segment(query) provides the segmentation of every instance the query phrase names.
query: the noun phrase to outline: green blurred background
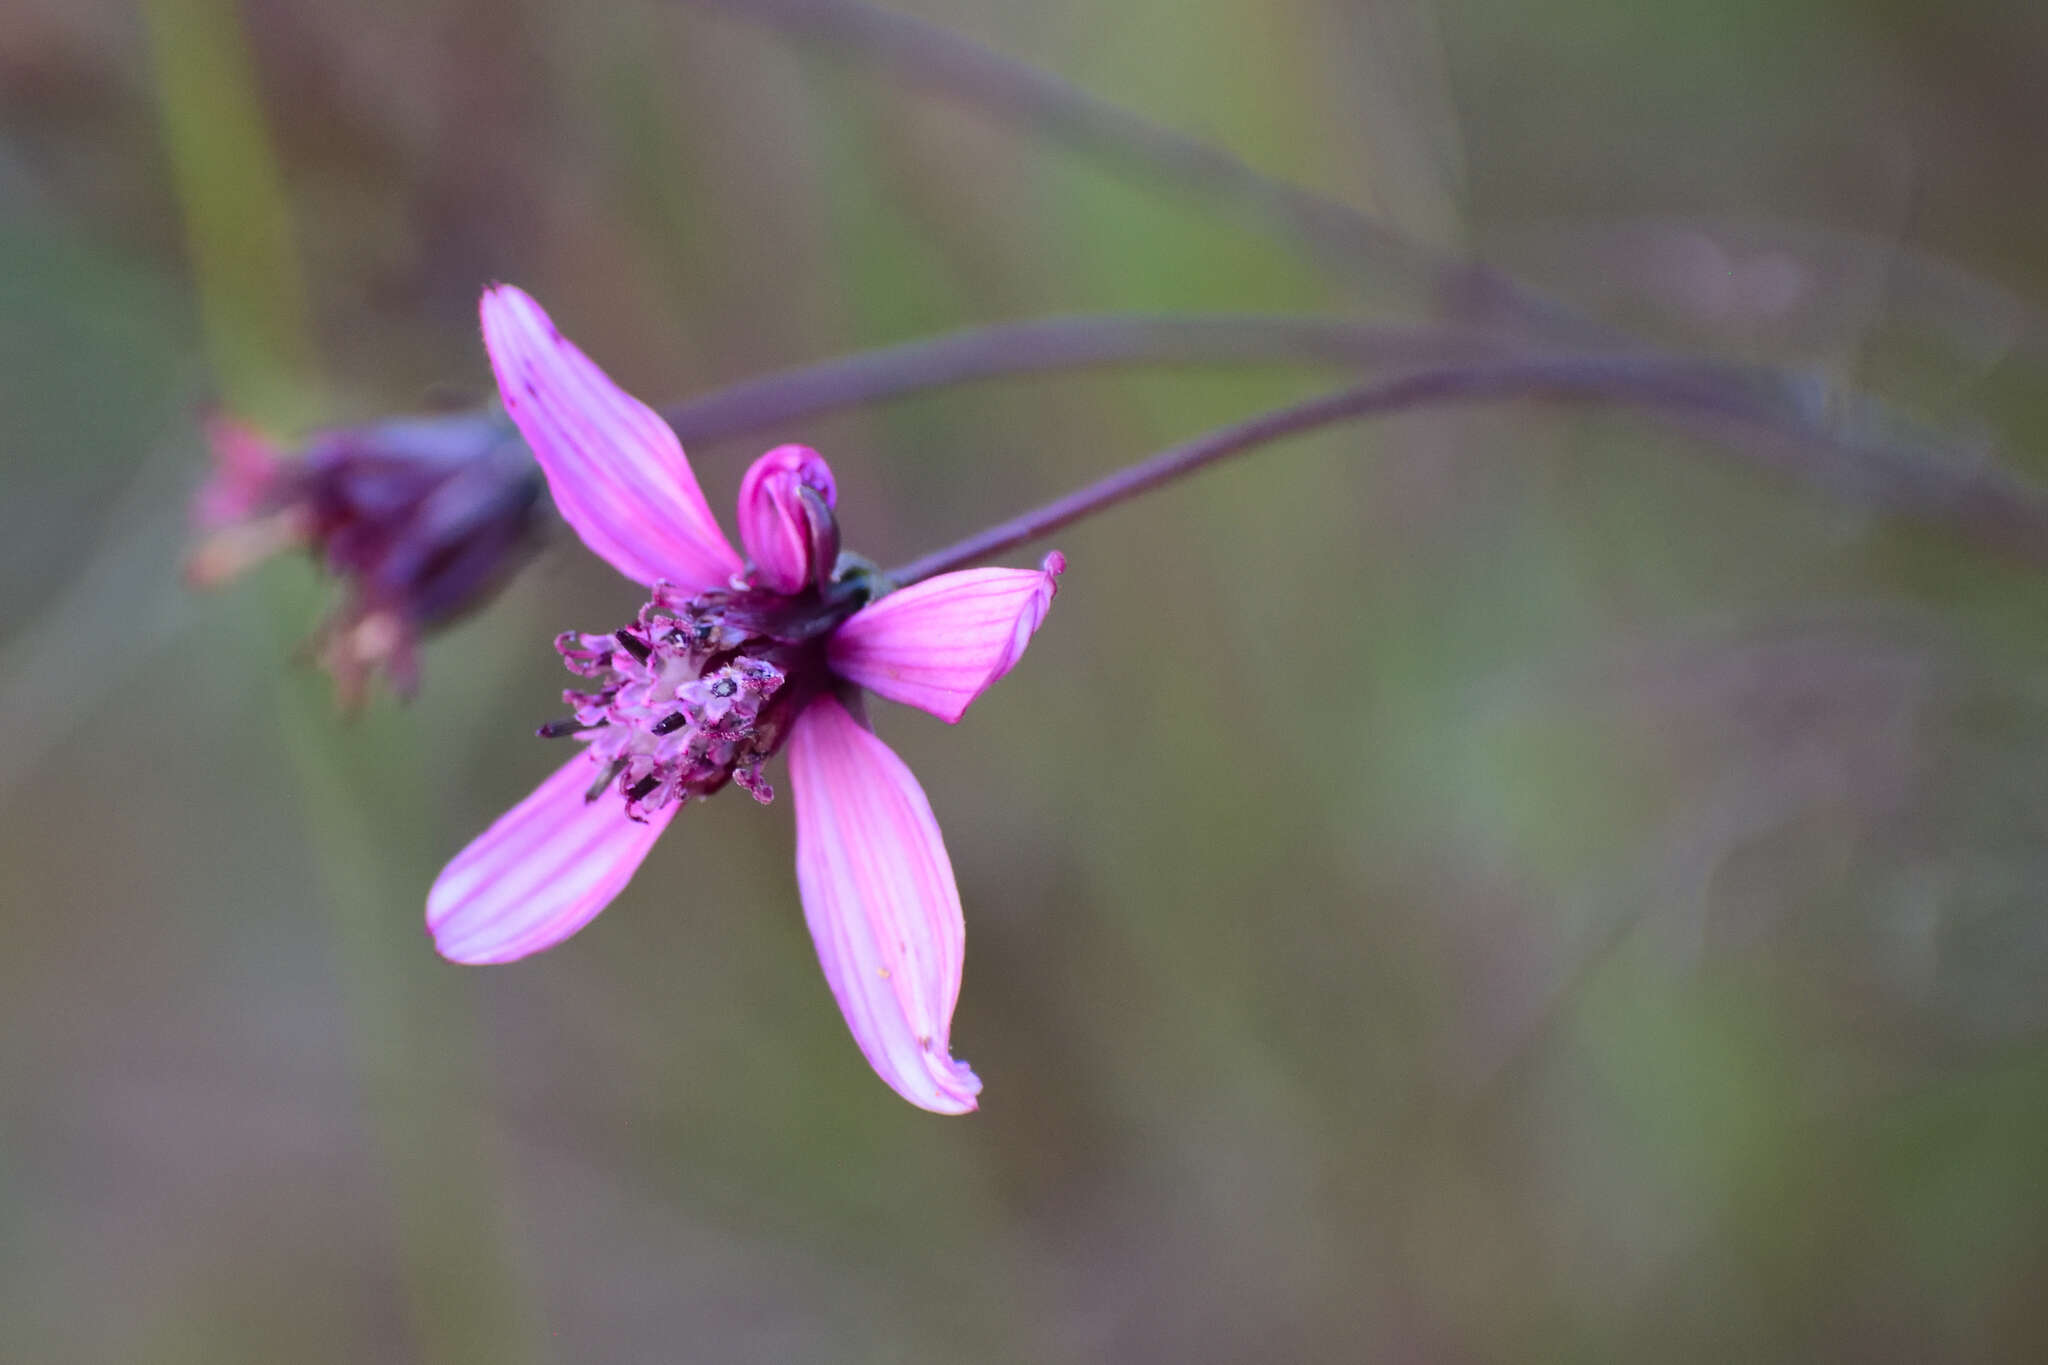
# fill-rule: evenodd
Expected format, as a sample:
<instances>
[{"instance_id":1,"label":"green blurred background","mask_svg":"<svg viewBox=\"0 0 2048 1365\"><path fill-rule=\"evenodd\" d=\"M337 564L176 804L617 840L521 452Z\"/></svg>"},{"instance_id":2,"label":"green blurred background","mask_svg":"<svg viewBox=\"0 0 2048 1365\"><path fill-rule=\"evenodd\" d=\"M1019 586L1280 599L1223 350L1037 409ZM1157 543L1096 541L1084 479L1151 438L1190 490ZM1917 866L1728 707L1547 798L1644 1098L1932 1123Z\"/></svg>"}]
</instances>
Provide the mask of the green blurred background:
<instances>
[{"instance_id":1,"label":"green blurred background","mask_svg":"<svg viewBox=\"0 0 2048 1365\"><path fill-rule=\"evenodd\" d=\"M1743 468L1641 417L1538 405L1416 416L1295 442L1065 533L1066 589L1024 664L959 727L876 708L943 821L968 911L970 956L954 1042L988 1084L978 1116L944 1121L905 1106L864 1067L823 985L795 900L788 813L729 798L690 811L603 920L560 950L499 970L442 964L420 929L422 893L443 860L560 758L528 735L558 709L554 633L624 620L639 594L563 535L495 607L430 647L423 695L341 719L324 678L289 661L329 595L301 561L193 599L175 581L207 399L289 431L489 392L473 303L486 280L521 283L626 387L653 400L967 323L1085 309L1416 312L1397 282L1322 262L1192 194L1161 192L830 51L681 3L4 0L0 35L0 1360L30 1362L2043 1360L2048 1343L2048 587L2036 571ZM2048 290L2048 13L2032 0L1541 0L917 0L915 12L1673 345L1809 370L2001 442L1998 459L2048 477L2048 398L2031 308ZM924 551L1161 445L1333 381L1274 372L1078 376L984 385L691 451L720 514L759 448L801 438L834 461L849 544L887 563Z\"/></svg>"}]
</instances>

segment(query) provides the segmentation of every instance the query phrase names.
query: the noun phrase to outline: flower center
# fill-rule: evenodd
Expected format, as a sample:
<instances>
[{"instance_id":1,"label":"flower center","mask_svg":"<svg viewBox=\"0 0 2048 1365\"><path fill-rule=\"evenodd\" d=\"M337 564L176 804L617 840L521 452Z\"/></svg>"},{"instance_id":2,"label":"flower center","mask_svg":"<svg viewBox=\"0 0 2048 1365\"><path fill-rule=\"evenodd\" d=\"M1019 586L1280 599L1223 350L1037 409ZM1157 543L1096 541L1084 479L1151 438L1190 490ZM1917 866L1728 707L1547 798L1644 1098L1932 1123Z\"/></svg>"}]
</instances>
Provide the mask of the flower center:
<instances>
[{"instance_id":1,"label":"flower center","mask_svg":"<svg viewBox=\"0 0 2048 1365\"><path fill-rule=\"evenodd\" d=\"M687 597L667 583L659 583L633 623L607 634L563 633L554 643L569 671L600 683L596 691L566 690L563 695L574 715L540 728L544 737L573 735L587 743L599 769L588 799L616 784L631 818L642 819L672 802L707 796L733 781L765 804L774 796L760 769L779 750L797 714L829 679L822 645L827 634L858 601L823 601L814 591L792 597L759 589L715 590Z\"/></svg>"}]
</instances>

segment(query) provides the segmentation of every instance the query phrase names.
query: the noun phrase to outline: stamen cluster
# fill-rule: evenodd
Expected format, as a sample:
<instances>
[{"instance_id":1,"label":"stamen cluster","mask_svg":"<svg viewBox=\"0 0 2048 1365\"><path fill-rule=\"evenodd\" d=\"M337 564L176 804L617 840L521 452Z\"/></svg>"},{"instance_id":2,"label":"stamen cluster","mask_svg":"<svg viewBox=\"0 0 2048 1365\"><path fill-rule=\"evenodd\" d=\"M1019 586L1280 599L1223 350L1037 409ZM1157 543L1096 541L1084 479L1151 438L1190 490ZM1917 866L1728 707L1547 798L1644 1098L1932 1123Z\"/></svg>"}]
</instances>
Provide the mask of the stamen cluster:
<instances>
[{"instance_id":1,"label":"stamen cluster","mask_svg":"<svg viewBox=\"0 0 2048 1365\"><path fill-rule=\"evenodd\" d=\"M615 781L630 817L640 821L674 801L710 795L732 781L766 804L774 795L760 768L780 747L796 714L825 678L815 613L791 610L800 604L783 595L759 590L713 591L687 597L669 584L659 583L633 623L605 635L566 631L555 644L570 672L602 682L597 691L565 690L574 716L542 728L543 736L573 734L587 742L601 769L588 797L596 799Z\"/></svg>"}]
</instances>

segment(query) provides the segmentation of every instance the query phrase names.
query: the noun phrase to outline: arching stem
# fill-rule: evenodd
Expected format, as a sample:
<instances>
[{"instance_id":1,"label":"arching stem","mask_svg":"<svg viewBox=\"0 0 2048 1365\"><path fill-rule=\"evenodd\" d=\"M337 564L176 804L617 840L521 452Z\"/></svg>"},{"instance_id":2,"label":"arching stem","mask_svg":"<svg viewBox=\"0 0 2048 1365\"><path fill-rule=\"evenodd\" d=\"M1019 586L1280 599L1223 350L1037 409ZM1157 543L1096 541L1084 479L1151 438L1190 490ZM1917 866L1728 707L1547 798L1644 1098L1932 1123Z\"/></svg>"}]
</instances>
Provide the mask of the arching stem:
<instances>
[{"instance_id":1,"label":"arching stem","mask_svg":"<svg viewBox=\"0 0 2048 1365\"><path fill-rule=\"evenodd\" d=\"M1594 400L1641 408L1740 439L1725 442L1728 451L1744 461L1955 530L2036 564L2048 565L2048 494L1993 470L1967 467L1914 446L1851 435L1842 421L1815 417L1779 374L1689 362L1605 356L1466 363L1426 369L1349 388L1265 413L1174 446L1066 495L890 571L888 578L898 586L977 563L1221 462L1287 437L1349 421L1435 406L1528 399Z\"/></svg>"}]
</instances>

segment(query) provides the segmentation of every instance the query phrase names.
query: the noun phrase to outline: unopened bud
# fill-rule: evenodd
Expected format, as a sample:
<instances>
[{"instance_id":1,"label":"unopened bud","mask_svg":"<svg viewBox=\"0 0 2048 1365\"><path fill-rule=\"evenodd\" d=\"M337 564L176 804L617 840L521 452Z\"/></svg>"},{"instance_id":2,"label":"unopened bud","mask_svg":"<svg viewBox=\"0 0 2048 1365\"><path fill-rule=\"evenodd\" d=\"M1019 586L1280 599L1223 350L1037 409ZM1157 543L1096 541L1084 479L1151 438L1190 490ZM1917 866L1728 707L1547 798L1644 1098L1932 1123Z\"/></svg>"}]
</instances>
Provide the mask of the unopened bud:
<instances>
[{"instance_id":1,"label":"unopened bud","mask_svg":"<svg viewBox=\"0 0 2048 1365\"><path fill-rule=\"evenodd\" d=\"M316 434L297 456L288 455L241 423L220 417L208 423L214 471L195 499L194 518L201 535L185 565L188 582L211 587L282 550L305 547L344 585L344 600L319 631L316 651L348 703L360 698L370 675L381 670L399 691L410 693L417 681L416 647L421 635L481 607L530 556L545 509L542 473L514 428L500 414L481 412L397 419Z\"/></svg>"}]
</instances>

